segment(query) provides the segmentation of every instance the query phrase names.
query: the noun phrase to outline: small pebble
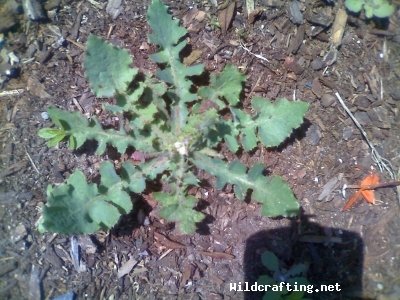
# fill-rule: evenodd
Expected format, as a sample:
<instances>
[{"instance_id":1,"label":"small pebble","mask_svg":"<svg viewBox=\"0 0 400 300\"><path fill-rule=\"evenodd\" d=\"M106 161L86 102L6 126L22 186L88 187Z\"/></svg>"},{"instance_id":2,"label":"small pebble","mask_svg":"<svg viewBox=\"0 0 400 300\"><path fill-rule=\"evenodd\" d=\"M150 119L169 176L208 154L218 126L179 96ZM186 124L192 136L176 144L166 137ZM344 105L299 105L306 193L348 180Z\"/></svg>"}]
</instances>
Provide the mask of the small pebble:
<instances>
[{"instance_id":1,"label":"small pebble","mask_svg":"<svg viewBox=\"0 0 400 300\"><path fill-rule=\"evenodd\" d=\"M192 262L195 260L195 256L193 254L189 254L191 255L188 255L188 260Z\"/></svg>"},{"instance_id":2,"label":"small pebble","mask_svg":"<svg viewBox=\"0 0 400 300\"><path fill-rule=\"evenodd\" d=\"M44 120L48 120L49 118L49 116L47 112L43 112L42 111L41 116Z\"/></svg>"}]
</instances>

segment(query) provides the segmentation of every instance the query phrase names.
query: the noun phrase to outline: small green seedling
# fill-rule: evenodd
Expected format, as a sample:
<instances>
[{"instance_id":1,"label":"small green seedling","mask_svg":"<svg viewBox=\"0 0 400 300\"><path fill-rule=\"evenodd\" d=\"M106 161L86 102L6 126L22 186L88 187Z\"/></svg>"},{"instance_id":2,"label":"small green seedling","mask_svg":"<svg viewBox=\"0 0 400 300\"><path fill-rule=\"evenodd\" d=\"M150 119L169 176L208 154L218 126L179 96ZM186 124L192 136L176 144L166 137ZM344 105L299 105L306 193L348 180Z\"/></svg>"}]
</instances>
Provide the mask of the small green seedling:
<instances>
[{"instance_id":1,"label":"small green seedling","mask_svg":"<svg viewBox=\"0 0 400 300\"><path fill-rule=\"evenodd\" d=\"M114 147L120 154L124 154L130 146L136 158L140 157L141 163L135 166L128 160L116 169L111 161L106 161L99 166L100 184L88 183L82 171L76 169L65 183L53 188L49 186L47 190L47 202L43 209L38 229L65 234L86 234L108 229L115 225L122 214L129 213L133 207L132 198L145 191L147 181L161 181L169 192L152 192L162 209L158 212L162 218L178 223L181 232L193 233L197 223L203 221L204 215L195 209L198 199L187 193L189 186L199 186L196 167L216 176L216 188L222 189L227 183L232 183L237 199L244 200L246 196L263 204L262 214L266 216L293 216L299 212L299 204L286 182L280 176L264 176L264 164L256 163L248 170L247 166L237 160L227 163L216 149L223 141L232 152L237 152L241 146L246 152L254 149L260 141L265 147L275 147L285 140L302 122L309 105L303 101L291 102L285 99L279 99L273 103L257 96L252 99L252 115L240 109L240 95L245 78L234 66L227 65L222 73L210 75L210 86L195 87L191 79L195 75L201 75L204 71L204 65L186 66L181 63L180 53L187 43L184 38L187 33L186 29L179 26L177 20L173 20L160 0L153 0L148 11L148 22L153 31L148 40L159 46L159 51L149 57L161 66L155 77L149 74L138 76L139 70L131 67L133 59L127 50L114 46L93 35L89 36L86 46L84 61L86 76L96 97L115 98L115 105L105 104L104 111L121 116L119 129L104 129L96 117L88 118L77 112L67 112L51 106L47 111L57 128L44 128L39 131L39 136L48 139L48 146L52 147L67 137L70 149L80 148L86 140L94 140L98 142L97 154L103 154L108 146ZM221 118L221 111L230 111L231 118Z\"/></svg>"},{"instance_id":2,"label":"small green seedling","mask_svg":"<svg viewBox=\"0 0 400 300\"><path fill-rule=\"evenodd\" d=\"M284 272L280 270L278 260L274 253L266 251L261 255L262 263L273 273L272 277L268 275L264 275L260 276L257 282L258 285L262 285L267 288L263 298L265 300L281 300L285 299L296 300L307 300L304 297L305 292L313 292L312 287L309 282L305 277L299 277L299 275L306 272L307 268L304 264L293 265L288 271Z\"/></svg>"},{"instance_id":3,"label":"small green seedling","mask_svg":"<svg viewBox=\"0 0 400 300\"><path fill-rule=\"evenodd\" d=\"M361 12L363 6L365 11L365 16L369 19L374 16L378 18L385 18L390 16L394 11L394 6L389 3L388 0L346 0L345 5L347 9L355 13Z\"/></svg>"}]
</instances>

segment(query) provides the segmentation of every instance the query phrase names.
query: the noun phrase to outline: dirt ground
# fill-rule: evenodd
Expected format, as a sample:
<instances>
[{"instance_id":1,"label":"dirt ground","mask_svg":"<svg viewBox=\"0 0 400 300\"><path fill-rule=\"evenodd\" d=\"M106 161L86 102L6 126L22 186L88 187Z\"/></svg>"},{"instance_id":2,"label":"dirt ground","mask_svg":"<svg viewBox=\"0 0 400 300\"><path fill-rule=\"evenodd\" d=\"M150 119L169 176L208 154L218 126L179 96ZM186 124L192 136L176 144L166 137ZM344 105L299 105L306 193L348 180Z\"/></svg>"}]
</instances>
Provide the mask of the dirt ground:
<instances>
[{"instance_id":1,"label":"dirt ground","mask_svg":"<svg viewBox=\"0 0 400 300\"><path fill-rule=\"evenodd\" d=\"M300 217L291 219L262 217L260 204L237 201L230 185L221 190L213 189L215 178L199 171L204 186L190 191L201 199L199 207L207 216L194 235L184 235L156 215L157 206L150 192L143 195L130 214L123 217L112 231L71 238L50 233L39 234L35 225L46 202L45 187L62 183L78 167L90 179L97 175L100 162L110 159L121 160L111 148L102 156L95 156L95 145L88 143L76 151L70 151L64 141L50 150L37 131L52 124L43 113L50 104L71 111L81 109L89 115L97 115L105 126L115 126L115 118L102 115L102 105L106 100L94 97L84 76L83 61L84 45L89 34L95 34L129 50L134 57L134 66L145 72L152 72L157 66L147 57L157 50L147 39L149 28L146 22L148 1L125 1L118 7L118 1L88 1L50 0L43 3L44 21L28 21L14 0L0 5L0 30L6 39L0 56L0 226L0 299L51 299L66 294L73 299L261 299L263 294L231 290L232 283L254 283L260 275L271 274L261 263L261 255L266 250L274 252L283 271L296 264L305 264L308 270L303 274L313 286L339 283L341 291L307 294L308 299L400 299L400 234L399 199L395 186L375 190L376 206L361 199L345 213L340 212L355 190L342 188L346 185L357 185L371 172L379 175L381 182L395 181L400 167L400 4L395 1L396 11L387 21L367 21L362 15L348 15L340 47L330 48L333 21L344 1L298 1L299 15L293 2L268 0L255 1L256 12L248 19L245 2L236 2L232 20L219 28L217 23L224 4L218 10L213 1L163 1L188 30L189 47L184 52L185 57L195 53L194 61L205 64L208 73L220 72L227 63L237 66L247 77L242 105L247 106L252 96L257 95L273 100L280 98L302 100L311 104L304 123L278 148L266 149L261 146L255 151L231 154L224 145L221 150L229 160L236 158L249 166L259 161L264 163L269 174L280 174L291 186L303 209ZM72 238L79 246L82 264L73 263L70 252ZM336 91L363 128L357 127L335 95ZM12 66L8 66L11 52L17 59ZM376 161L381 157L384 165ZM125 269L127 274L118 276Z\"/></svg>"}]
</instances>

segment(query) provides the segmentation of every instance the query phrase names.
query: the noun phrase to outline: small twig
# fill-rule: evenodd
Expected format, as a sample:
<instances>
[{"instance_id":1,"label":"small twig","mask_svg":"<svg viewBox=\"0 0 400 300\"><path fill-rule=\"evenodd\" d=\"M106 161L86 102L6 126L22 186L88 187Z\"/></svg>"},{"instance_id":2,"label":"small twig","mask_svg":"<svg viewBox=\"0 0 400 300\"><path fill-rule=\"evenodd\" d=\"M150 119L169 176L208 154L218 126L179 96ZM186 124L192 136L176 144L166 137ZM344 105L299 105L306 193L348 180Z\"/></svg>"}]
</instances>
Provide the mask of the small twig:
<instances>
[{"instance_id":1,"label":"small twig","mask_svg":"<svg viewBox=\"0 0 400 300\"><path fill-rule=\"evenodd\" d=\"M85 112L86 112L77 100L76 98L71 98L73 99L73 103L77 106L78 110L83 114L85 114Z\"/></svg>"},{"instance_id":2,"label":"small twig","mask_svg":"<svg viewBox=\"0 0 400 300\"><path fill-rule=\"evenodd\" d=\"M64 38L69 42L73 44L83 50L85 50L85 46L81 44L76 42L70 38L68 37Z\"/></svg>"},{"instance_id":3,"label":"small twig","mask_svg":"<svg viewBox=\"0 0 400 300\"><path fill-rule=\"evenodd\" d=\"M358 128L362 134L368 145L372 151L372 158L382 172L384 168L388 172L391 178L394 179L393 168L390 162L379 154L374 146L370 140L369 140L365 131L362 127L361 125L346 105L337 91L335 91L335 95L341 104Z\"/></svg>"},{"instance_id":4,"label":"small twig","mask_svg":"<svg viewBox=\"0 0 400 300\"><path fill-rule=\"evenodd\" d=\"M252 88L249 94L246 99L248 102L248 100L251 96L255 89L258 85L261 79L264 74L264 72L262 72L258 78L256 82Z\"/></svg>"},{"instance_id":5,"label":"small twig","mask_svg":"<svg viewBox=\"0 0 400 300\"><path fill-rule=\"evenodd\" d=\"M22 94L20 93L24 92L24 89L18 89L14 90L4 91L0 92L0 97L12 96Z\"/></svg>"},{"instance_id":6,"label":"small twig","mask_svg":"<svg viewBox=\"0 0 400 300\"><path fill-rule=\"evenodd\" d=\"M166 256L175 249L170 249L168 250L161 255L158 259L159 260L160 260Z\"/></svg>"},{"instance_id":7,"label":"small twig","mask_svg":"<svg viewBox=\"0 0 400 300\"><path fill-rule=\"evenodd\" d=\"M109 39L112 32L115 26L115 24L111 24L109 27L109 29L107 35L107 39Z\"/></svg>"},{"instance_id":8,"label":"small twig","mask_svg":"<svg viewBox=\"0 0 400 300\"><path fill-rule=\"evenodd\" d=\"M354 189L373 190L378 188L391 187L399 186L400 185L400 181L391 181L393 182L382 183L378 183L378 184L362 186L356 185L352 185L346 186L346 188L353 189Z\"/></svg>"},{"instance_id":9,"label":"small twig","mask_svg":"<svg viewBox=\"0 0 400 300\"><path fill-rule=\"evenodd\" d=\"M250 54L251 54L256 57L265 61L269 62L269 60L261 55L253 53L241 42L243 41L238 41L240 42L240 46L246 51Z\"/></svg>"},{"instance_id":10,"label":"small twig","mask_svg":"<svg viewBox=\"0 0 400 300\"><path fill-rule=\"evenodd\" d=\"M25 150L27 155L29 160L30 160L31 163L36 172L40 175L41 174L35 165L31 157L26 149Z\"/></svg>"}]
</instances>

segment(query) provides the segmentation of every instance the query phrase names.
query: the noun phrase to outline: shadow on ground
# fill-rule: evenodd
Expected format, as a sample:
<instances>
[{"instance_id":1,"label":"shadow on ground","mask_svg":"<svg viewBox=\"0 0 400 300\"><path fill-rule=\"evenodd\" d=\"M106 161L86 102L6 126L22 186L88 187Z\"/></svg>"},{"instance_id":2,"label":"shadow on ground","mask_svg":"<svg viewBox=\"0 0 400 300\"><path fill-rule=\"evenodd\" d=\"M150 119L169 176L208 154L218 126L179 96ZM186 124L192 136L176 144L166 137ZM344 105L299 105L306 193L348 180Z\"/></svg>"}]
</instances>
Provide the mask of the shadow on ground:
<instances>
[{"instance_id":1,"label":"shadow on ground","mask_svg":"<svg viewBox=\"0 0 400 300\"><path fill-rule=\"evenodd\" d=\"M362 286L363 240L358 234L347 230L333 229L329 227L323 227L308 220L310 216L303 217L300 222L293 220L290 227L261 231L247 239L244 257L244 273L245 283L241 283L245 300L263 299L264 292L254 291L245 291L248 282L248 289L263 275L274 277L274 273L263 265L261 257L266 250L272 252L277 256L281 273L280 279L285 279L285 272L297 264L304 264L307 270L298 276L306 277L313 288L314 293L307 293L303 296L308 299L367 299L362 297ZM321 285L331 285L331 291L316 293L317 289L321 290ZM278 298L275 299L300 299L298 298ZM276 280L280 274L275 274ZM237 282L236 288L240 289Z\"/></svg>"}]
</instances>

